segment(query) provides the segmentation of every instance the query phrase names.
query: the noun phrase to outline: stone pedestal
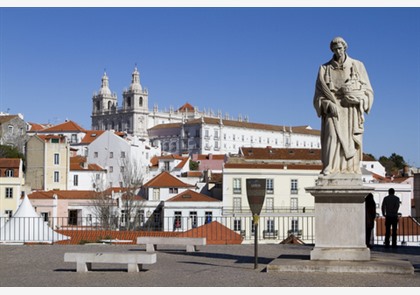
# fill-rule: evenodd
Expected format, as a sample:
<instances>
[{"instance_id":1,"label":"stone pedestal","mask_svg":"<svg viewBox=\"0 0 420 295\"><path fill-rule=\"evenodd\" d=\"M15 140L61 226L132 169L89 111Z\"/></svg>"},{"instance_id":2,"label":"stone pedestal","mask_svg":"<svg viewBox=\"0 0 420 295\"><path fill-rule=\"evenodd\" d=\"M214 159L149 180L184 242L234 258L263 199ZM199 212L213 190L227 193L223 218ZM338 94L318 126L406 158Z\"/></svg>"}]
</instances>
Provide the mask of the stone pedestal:
<instances>
[{"instance_id":1,"label":"stone pedestal","mask_svg":"<svg viewBox=\"0 0 420 295\"><path fill-rule=\"evenodd\" d=\"M315 198L315 246L310 255L311 260L334 260L363 261L370 260L370 250L366 247L365 240L365 197L375 189L364 187L360 175L343 175L330 177L319 177L317 186L306 188L306 191L312 194Z\"/></svg>"}]
</instances>

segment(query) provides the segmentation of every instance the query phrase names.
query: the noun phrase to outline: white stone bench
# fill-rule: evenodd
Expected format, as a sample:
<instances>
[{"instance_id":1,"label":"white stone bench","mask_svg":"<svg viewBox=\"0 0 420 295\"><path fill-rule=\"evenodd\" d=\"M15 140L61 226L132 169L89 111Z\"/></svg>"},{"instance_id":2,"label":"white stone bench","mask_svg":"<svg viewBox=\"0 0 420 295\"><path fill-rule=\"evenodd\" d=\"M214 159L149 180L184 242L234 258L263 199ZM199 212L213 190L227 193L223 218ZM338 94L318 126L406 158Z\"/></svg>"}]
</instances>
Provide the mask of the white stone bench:
<instances>
[{"instance_id":1,"label":"white stone bench","mask_svg":"<svg viewBox=\"0 0 420 295\"><path fill-rule=\"evenodd\" d=\"M206 238L179 237L137 237L137 244L144 245L145 243L147 252L152 252L156 251L156 245L181 245L186 246L186 252L196 252L196 246L201 246L206 245Z\"/></svg>"},{"instance_id":2,"label":"white stone bench","mask_svg":"<svg viewBox=\"0 0 420 295\"><path fill-rule=\"evenodd\" d=\"M108 252L106 253L98 252L96 253L65 253L64 258L64 262L76 262L77 272L89 272L92 268L92 263L105 263L124 264L128 264L127 271L130 272L139 272L142 268L142 264L152 264L156 263L156 253L137 253L139 252L131 253Z\"/></svg>"}]
</instances>

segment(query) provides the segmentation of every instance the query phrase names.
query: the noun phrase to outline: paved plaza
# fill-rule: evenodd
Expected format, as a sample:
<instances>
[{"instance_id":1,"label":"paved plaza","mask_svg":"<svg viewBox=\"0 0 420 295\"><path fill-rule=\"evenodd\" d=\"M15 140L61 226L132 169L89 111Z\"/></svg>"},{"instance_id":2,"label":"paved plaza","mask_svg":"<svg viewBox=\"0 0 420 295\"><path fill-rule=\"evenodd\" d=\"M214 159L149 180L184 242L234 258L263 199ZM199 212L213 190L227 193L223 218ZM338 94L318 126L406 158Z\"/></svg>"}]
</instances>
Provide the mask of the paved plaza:
<instances>
[{"instance_id":1,"label":"paved plaza","mask_svg":"<svg viewBox=\"0 0 420 295\"><path fill-rule=\"evenodd\" d=\"M140 273L128 273L126 264L108 264L92 265L92 271L88 273L76 273L76 263L64 262L64 252L108 252L145 251L145 247L134 245L111 245L93 244L91 245L0 245L0 287L420 287L420 247L412 247L406 246L395 249L387 249L377 245L371 252L371 259L404 262L409 262L414 268L414 274L364 273L347 273L314 271L310 272L298 271L289 271L283 272L269 271L269 265L280 264L282 259L308 260L313 246L307 245L294 245L260 244L258 248L258 264L255 266L254 245L208 245L199 247L197 252L188 253L182 247L168 246L158 247L156 264L146 265Z\"/></svg>"}]
</instances>

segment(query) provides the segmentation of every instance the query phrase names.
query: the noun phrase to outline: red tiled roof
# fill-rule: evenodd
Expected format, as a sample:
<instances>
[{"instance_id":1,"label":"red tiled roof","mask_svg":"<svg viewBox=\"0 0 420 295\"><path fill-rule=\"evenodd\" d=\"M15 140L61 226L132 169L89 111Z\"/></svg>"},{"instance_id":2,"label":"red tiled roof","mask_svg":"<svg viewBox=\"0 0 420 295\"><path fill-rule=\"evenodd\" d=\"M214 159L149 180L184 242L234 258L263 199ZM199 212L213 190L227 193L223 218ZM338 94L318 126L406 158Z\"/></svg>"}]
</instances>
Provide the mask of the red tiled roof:
<instances>
[{"instance_id":1,"label":"red tiled roof","mask_svg":"<svg viewBox=\"0 0 420 295\"><path fill-rule=\"evenodd\" d=\"M182 157L181 160L182 158L181 162L174 168L181 169L185 166L185 165L187 162L189 158L187 157Z\"/></svg>"},{"instance_id":2,"label":"red tiled roof","mask_svg":"<svg viewBox=\"0 0 420 295\"><path fill-rule=\"evenodd\" d=\"M20 166L21 159L17 158L0 158L0 168L19 168Z\"/></svg>"},{"instance_id":3,"label":"red tiled roof","mask_svg":"<svg viewBox=\"0 0 420 295\"><path fill-rule=\"evenodd\" d=\"M89 144L92 142L102 134L106 131L100 130L86 130L85 133L86 133L84 137L83 138L80 143L83 144Z\"/></svg>"},{"instance_id":4,"label":"red tiled roof","mask_svg":"<svg viewBox=\"0 0 420 295\"><path fill-rule=\"evenodd\" d=\"M70 120L65 122L45 129L41 131L43 132L85 132L85 130L76 123L73 121Z\"/></svg>"},{"instance_id":5,"label":"red tiled roof","mask_svg":"<svg viewBox=\"0 0 420 295\"><path fill-rule=\"evenodd\" d=\"M203 173L200 171L189 171L186 173L187 177L199 177L203 176Z\"/></svg>"},{"instance_id":6,"label":"red tiled roof","mask_svg":"<svg viewBox=\"0 0 420 295\"><path fill-rule=\"evenodd\" d=\"M260 160L264 159L277 160L310 160L312 161L321 160L321 149L314 149L292 148L275 148L267 147L263 148L249 147L241 147L241 152L245 159L249 159Z\"/></svg>"},{"instance_id":7,"label":"red tiled roof","mask_svg":"<svg viewBox=\"0 0 420 295\"><path fill-rule=\"evenodd\" d=\"M322 170L322 165L312 164L295 164L291 163L285 164L261 163L245 163L241 162L243 163L226 163L224 167L227 168L251 169L279 169L300 170Z\"/></svg>"},{"instance_id":8,"label":"red tiled roof","mask_svg":"<svg viewBox=\"0 0 420 295\"><path fill-rule=\"evenodd\" d=\"M220 202L220 201L216 199L200 193L196 192L192 190L189 189L167 200L166 202Z\"/></svg>"},{"instance_id":9,"label":"red tiled roof","mask_svg":"<svg viewBox=\"0 0 420 295\"><path fill-rule=\"evenodd\" d=\"M99 193L94 191L80 190L53 190L49 191L39 191L33 192L27 196L30 199L52 199L55 194L58 196L58 199L94 199Z\"/></svg>"},{"instance_id":10,"label":"red tiled roof","mask_svg":"<svg viewBox=\"0 0 420 295\"><path fill-rule=\"evenodd\" d=\"M209 160L210 158L210 154L197 154L196 156L196 160ZM225 159L225 155L223 154L212 154L211 156L212 160L223 160Z\"/></svg>"},{"instance_id":11,"label":"red tiled roof","mask_svg":"<svg viewBox=\"0 0 420 295\"><path fill-rule=\"evenodd\" d=\"M38 135L34 135L40 138L41 140L46 141L50 140L51 139L59 139L61 143L62 142L65 142L65 137L61 135L54 135L50 134L44 135L36 134Z\"/></svg>"},{"instance_id":12,"label":"red tiled roof","mask_svg":"<svg viewBox=\"0 0 420 295\"><path fill-rule=\"evenodd\" d=\"M87 164L87 166L85 169L84 166L87 161L86 157L85 157L78 155L79 156L70 157L70 170L73 171L105 171L105 169L96 164Z\"/></svg>"},{"instance_id":13,"label":"red tiled roof","mask_svg":"<svg viewBox=\"0 0 420 295\"><path fill-rule=\"evenodd\" d=\"M49 124L42 124L30 122L27 123L31 126L29 131L31 132L36 131L40 131L45 129L48 128L52 127L54 125L47 123Z\"/></svg>"},{"instance_id":14,"label":"red tiled roof","mask_svg":"<svg viewBox=\"0 0 420 295\"><path fill-rule=\"evenodd\" d=\"M194 187L193 185L187 184L183 182L174 176L169 173L165 171L163 171L163 172L156 176L150 180L145 184L144 183L144 187L181 187L185 188L190 187Z\"/></svg>"},{"instance_id":15,"label":"red tiled roof","mask_svg":"<svg viewBox=\"0 0 420 295\"><path fill-rule=\"evenodd\" d=\"M186 232L173 232L151 231L123 231L101 230L100 229L92 230L85 228L78 229L77 227L73 227L68 230L63 229L57 230L60 234L71 237L71 240L59 241L56 244L81 244L82 241L87 242L94 243L100 240L106 239L131 240L130 244L136 244L137 237L144 236L167 237L206 237L206 244L211 245L218 245L241 244L243 239L241 235L219 223L219 222L214 221Z\"/></svg>"},{"instance_id":16,"label":"red tiled roof","mask_svg":"<svg viewBox=\"0 0 420 295\"><path fill-rule=\"evenodd\" d=\"M0 124L7 122L8 122L13 119L16 118L20 117L17 115L3 115L1 116L0 117Z\"/></svg>"},{"instance_id":17,"label":"red tiled roof","mask_svg":"<svg viewBox=\"0 0 420 295\"><path fill-rule=\"evenodd\" d=\"M190 104L188 102L186 103L178 109L178 111L185 112L192 112L194 111L194 107Z\"/></svg>"}]
</instances>

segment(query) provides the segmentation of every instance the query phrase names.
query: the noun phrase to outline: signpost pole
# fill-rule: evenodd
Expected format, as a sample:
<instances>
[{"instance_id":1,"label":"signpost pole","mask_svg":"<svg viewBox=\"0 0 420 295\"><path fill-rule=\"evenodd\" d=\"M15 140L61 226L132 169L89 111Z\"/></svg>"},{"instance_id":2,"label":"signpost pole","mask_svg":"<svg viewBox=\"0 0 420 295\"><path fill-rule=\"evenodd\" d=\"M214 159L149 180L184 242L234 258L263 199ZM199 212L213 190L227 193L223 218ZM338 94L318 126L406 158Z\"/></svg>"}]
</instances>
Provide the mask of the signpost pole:
<instances>
[{"instance_id":1,"label":"signpost pole","mask_svg":"<svg viewBox=\"0 0 420 295\"><path fill-rule=\"evenodd\" d=\"M261 211L264 201L265 197L266 185L266 179L247 179L247 196L251 211L253 215L254 237L254 269L258 269L258 231L259 215Z\"/></svg>"},{"instance_id":2,"label":"signpost pole","mask_svg":"<svg viewBox=\"0 0 420 295\"><path fill-rule=\"evenodd\" d=\"M253 217L254 221L254 232L255 230L254 237L254 269L257 269L258 267L258 226L259 216L255 214Z\"/></svg>"}]
</instances>

